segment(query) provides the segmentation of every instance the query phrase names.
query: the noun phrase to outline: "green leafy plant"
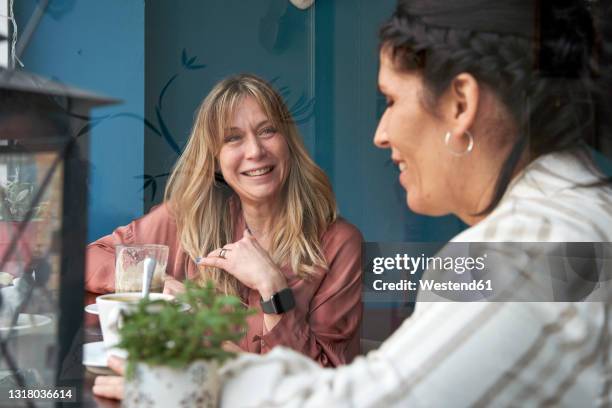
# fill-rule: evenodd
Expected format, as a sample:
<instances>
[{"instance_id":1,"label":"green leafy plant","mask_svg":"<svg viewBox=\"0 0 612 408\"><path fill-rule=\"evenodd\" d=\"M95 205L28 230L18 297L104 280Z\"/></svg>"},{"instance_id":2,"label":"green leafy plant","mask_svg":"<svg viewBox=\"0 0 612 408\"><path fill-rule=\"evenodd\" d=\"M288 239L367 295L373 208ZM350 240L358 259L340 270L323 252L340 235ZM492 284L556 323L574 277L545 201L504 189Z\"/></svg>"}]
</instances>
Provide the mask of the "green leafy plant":
<instances>
[{"instance_id":1,"label":"green leafy plant","mask_svg":"<svg viewBox=\"0 0 612 408\"><path fill-rule=\"evenodd\" d=\"M123 323L120 329L121 341L118 346L128 351L127 372L128 379L133 375L136 363L140 362L158 366L162 365L177 368L185 367L196 360L213 360L221 362L235 355L222 349L222 342L227 341L237 341L244 335L246 327L246 317L256 312L244 307L238 297L217 294L211 281L201 288L189 281L185 283L186 292L177 296L177 302L142 299L134 309L123 314ZM188 311L184 311L184 304L191 306Z\"/></svg>"}]
</instances>

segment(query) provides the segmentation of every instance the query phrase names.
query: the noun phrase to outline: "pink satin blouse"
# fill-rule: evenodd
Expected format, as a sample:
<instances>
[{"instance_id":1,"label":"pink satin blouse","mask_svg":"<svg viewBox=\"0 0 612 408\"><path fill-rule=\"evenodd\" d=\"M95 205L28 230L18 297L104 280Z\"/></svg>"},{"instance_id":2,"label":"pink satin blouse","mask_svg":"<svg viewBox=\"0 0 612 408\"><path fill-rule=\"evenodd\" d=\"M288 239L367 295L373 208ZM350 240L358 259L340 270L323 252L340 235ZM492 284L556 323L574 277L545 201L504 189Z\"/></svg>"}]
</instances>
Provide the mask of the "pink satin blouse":
<instances>
[{"instance_id":1,"label":"pink satin blouse","mask_svg":"<svg viewBox=\"0 0 612 408\"><path fill-rule=\"evenodd\" d=\"M361 270L360 263L362 238L358 229L340 218L328 228L322 239L322 248L329 267L312 278L300 280L289 267L281 268L295 296L296 306L293 310L284 314L278 324L268 332L263 333L263 313L251 316L248 321L247 333L238 345L245 351L263 354L278 345L289 347L310 357L323 366L332 367L350 362L359 353L359 328L362 315L361 294ZM88 245L86 264L86 289L91 292L104 293L114 292L115 244L164 244L170 247L166 274L180 281L196 277L197 271L195 264L182 250L178 238L176 225L167 205L163 204L154 208L146 215ZM256 291L245 288L245 300L250 307L260 310L260 294ZM240 212L236 222L236 240L241 239L245 226L244 220Z\"/></svg>"}]
</instances>

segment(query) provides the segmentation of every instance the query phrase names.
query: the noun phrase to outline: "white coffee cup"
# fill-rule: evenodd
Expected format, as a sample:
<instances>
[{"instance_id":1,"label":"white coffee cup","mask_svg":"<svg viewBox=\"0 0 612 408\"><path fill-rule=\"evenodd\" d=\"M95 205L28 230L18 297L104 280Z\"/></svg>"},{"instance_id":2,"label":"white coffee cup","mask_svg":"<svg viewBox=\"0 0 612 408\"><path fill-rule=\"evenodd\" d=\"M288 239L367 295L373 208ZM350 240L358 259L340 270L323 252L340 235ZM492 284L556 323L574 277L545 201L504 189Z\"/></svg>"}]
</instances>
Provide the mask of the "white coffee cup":
<instances>
[{"instance_id":1,"label":"white coffee cup","mask_svg":"<svg viewBox=\"0 0 612 408\"><path fill-rule=\"evenodd\" d=\"M125 350L116 347L120 340L119 329L119 324L121 312L135 308L137 304L142 298L141 293L131 292L124 293L116 293L99 296L96 299L103 340L107 352L125 358L126 354ZM148 297L152 300L156 300L160 299L170 301L174 299L174 296L168 294L154 293L150 293Z\"/></svg>"}]
</instances>

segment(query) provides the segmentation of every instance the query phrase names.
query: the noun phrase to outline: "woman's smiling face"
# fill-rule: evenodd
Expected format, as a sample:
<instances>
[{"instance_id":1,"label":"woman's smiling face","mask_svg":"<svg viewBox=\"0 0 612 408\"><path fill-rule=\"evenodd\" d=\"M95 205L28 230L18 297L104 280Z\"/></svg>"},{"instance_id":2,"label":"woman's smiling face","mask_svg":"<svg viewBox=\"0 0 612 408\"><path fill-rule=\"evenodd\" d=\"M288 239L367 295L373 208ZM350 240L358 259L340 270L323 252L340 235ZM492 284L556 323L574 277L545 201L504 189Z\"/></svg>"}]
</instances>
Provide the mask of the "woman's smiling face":
<instances>
[{"instance_id":1,"label":"woman's smiling face","mask_svg":"<svg viewBox=\"0 0 612 408\"><path fill-rule=\"evenodd\" d=\"M218 158L220 170L226 182L235 191L242 201L246 201L256 204L276 201L288 175L290 157L288 145L285 139L254 98L250 96L244 96L231 116L230 126L222 137L222 145Z\"/></svg>"},{"instance_id":2,"label":"woman's smiling face","mask_svg":"<svg viewBox=\"0 0 612 408\"><path fill-rule=\"evenodd\" d=\"M451 211L449 200L451 192L447 183L454 178L449 165L449 157L443 142L445 133L449 130L440 119L423 106L424 93L423 82L418 73L398 71L394 65L389 50L383 47L380 54L379 87L387 99L388 105L380 121L373 141L379 148L391 148L391 159L398 165L400 172L399 181L407 193L407 204L414 212L430 215L443 215Z\"/></svg>"}]
</instances>

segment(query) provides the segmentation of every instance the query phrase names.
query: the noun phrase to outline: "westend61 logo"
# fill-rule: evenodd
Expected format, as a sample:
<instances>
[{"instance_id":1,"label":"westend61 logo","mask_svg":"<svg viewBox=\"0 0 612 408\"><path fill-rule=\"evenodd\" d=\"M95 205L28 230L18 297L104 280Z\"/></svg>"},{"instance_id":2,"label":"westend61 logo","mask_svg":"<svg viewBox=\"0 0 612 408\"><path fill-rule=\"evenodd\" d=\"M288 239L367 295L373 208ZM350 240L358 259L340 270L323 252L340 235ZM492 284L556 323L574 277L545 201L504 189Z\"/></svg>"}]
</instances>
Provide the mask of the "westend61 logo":
<instances>
[{"instance_id":1,"label":"westend61 logo","mask_svg":"<svg viewBox=\"0 0 612 408\"><path fill-rule=\"evenodd\" d=\"M447 257L433 256L429 257L422 254L417 257L410 256L406 254L397 254L393 257L377 257L373 259L372 273L377 274L381 274L386 271L405 271L413 275L417 272L425 270L450 271L460 274L473 271L483 271L485 268L485 261L487 254L477 257Z\"/></svg>"}]
</instances>

